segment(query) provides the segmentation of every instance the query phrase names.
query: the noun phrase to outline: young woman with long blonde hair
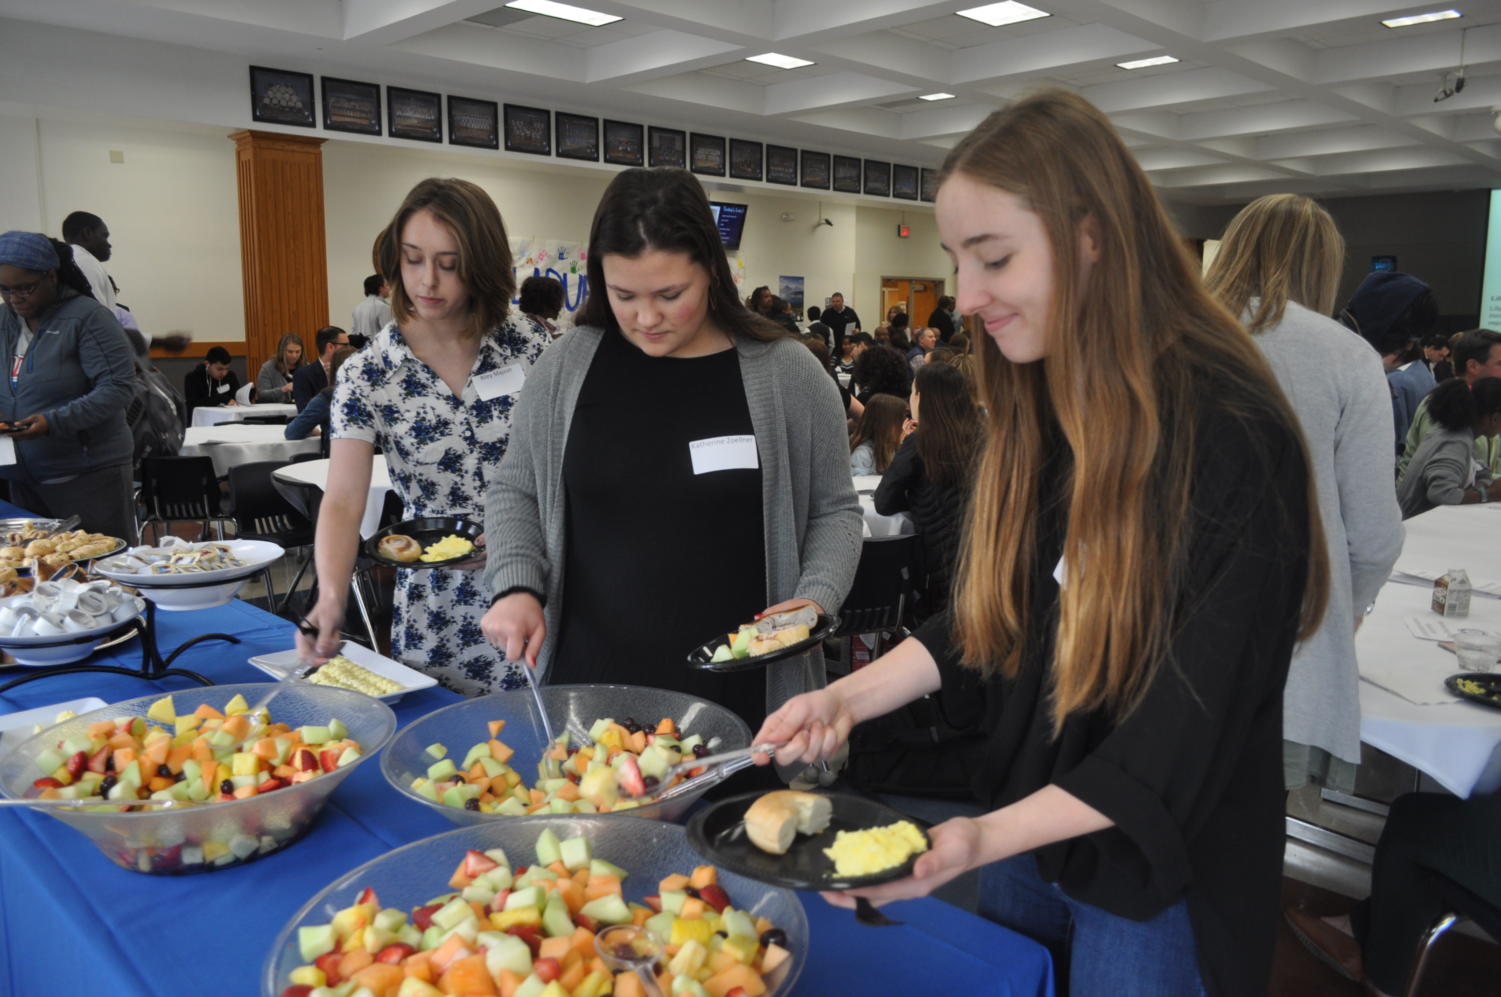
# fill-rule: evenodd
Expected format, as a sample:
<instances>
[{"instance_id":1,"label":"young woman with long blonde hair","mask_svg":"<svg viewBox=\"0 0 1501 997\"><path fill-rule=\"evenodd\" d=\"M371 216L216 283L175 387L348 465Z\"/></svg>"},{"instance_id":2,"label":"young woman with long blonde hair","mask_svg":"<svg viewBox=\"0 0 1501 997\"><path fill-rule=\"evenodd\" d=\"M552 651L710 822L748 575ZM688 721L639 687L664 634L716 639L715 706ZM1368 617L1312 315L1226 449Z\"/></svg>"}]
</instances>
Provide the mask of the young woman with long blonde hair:
<instances>
[{"instance_id":1,"label":"young woman with long blonde hair","mask_svg":"<svg viewBox=\"0 0 1501 997\"><path fill-rule=\"evenodd\" d=\"M971 785L988 814L939 823L909 878L858 892L878 902L920 895L970 869L981 869L981 912L1050 945L1071 994L1265 994L1277 919L1282 850L1281 693L1294 641L1317 626L1325 600L1326 567L1307 461L1294 417L1255 344L1229 313L1210 297L1147 180L1105 117L1076 94L1049 90L993 114L949 154L936 200L939 235L956 268L959 310L980 319L978 391L987 418L951 609L880 660L827 688L793 700L766 721L756 741L779 744L778 760L830 756L858 723L934 690L983 698L986 736Z\"/></svg>"}]
</instances>

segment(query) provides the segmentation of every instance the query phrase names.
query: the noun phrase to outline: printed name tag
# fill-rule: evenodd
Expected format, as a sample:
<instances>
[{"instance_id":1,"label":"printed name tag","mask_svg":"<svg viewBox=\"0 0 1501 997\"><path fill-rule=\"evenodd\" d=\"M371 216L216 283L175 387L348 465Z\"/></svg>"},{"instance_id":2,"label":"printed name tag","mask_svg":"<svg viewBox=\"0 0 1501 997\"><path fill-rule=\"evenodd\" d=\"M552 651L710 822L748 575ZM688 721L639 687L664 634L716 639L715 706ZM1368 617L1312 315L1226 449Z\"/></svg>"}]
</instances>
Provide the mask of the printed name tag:
<instances>
[{"instance_id":1,"label":"printed name tag","mask_svg":"<svg viewBox=\"0 0 1501 997\"><path fill-rule=\"evenodd\" d=\"M689 442L694 475L733 469L756 469L759 465L754 434L712 438Z\"/></svg>"},{"instance_id":2,"label":"printed name tag","mask_svg":"<svg viewBox=\"0 0 1501 997\"><path fill-rule=\"evenodd\" d=\"M525 368L518 364L511 364L476 376L473 381L476 392L481 399L486 401L516 393L522 389L525 378Z\"/></svg>"},{"instance_id":3,"label":"printed name tag","mask_svg":"<svg viewBox=\"0 0 1501 997\"><path fill-rule=\"evenodd\" d=\"M229 384L220 382L214 390L218 393L223 393L229 390Z\"/></svg>"},{"instance_id":4,"label":"printed name tag","mask_svg":"<svg viewBox=\"0 0 1501 997\"><path fill-rule=\"evenodd\" d=\"M15 448L13 439L7 436L0 436L0 466L9 465L14 465L17 461Z\"/></svg>"}]
</instances>

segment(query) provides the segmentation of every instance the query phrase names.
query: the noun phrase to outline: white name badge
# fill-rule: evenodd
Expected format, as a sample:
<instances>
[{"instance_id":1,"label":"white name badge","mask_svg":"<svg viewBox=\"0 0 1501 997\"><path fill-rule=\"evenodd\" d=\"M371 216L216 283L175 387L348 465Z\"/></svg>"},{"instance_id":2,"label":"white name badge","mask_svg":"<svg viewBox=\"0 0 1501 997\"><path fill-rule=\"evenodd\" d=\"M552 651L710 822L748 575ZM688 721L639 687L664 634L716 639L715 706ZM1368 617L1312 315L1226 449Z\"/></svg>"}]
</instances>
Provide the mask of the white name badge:
<instances>
[{"instance_id":1,"label":"white name badge","mask_svg":"<svg viewBox=\"0 0 1501 997\"><path fill-rule=\"evenodd\" d=\"M755 469L759 467L755 435L741 435L712 438L689 442L694 475L734 469Z\"/></svg>"},{"instance_id":2,"label":"white name badge","mask_svg":"<svg viewBox=\"0 0 1501 997\"><path fill-rule=\"evenodd\" d=\"M476 392L481 399L487 401L504 396L514 394L522 389L525 379L525 368L519 364L510 364L476 376L473 381Z\"/></svg>"},{"instance_id":3,"label":"white name badge","mask_svg":"<svg viewBox=\"0 0 1501 997\"><path fill-rule=\"evenodd\" d=\"M8 436L0 436L0 466L13 465L17 462L14 440Z\"/></svg>"},{"instance_id":4,"label":"white name badge","mask_svg":"<svg viewBox=\"0 0 1501 997\"><path fill-rule=\"evenodd\" d=\"M214 390L218 393L223 393L228 391L229 387L227 383L220 382Z\"/></svg>"}]
</instances>

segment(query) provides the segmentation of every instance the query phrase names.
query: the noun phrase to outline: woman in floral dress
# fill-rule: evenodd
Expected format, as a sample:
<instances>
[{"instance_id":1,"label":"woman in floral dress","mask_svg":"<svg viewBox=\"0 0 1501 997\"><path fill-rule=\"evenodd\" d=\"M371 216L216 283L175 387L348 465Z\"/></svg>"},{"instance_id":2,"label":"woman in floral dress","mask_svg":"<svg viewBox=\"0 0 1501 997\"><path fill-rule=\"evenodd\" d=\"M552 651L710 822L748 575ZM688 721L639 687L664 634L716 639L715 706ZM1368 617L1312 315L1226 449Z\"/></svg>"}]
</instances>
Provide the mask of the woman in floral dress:
<instances>
[{"instance_id":1,"label":"woman in floral dress","mask_svg":"<svg viewBox=\"0 0 1501 997\"><path fill-rule=\"evenodd\" d=\"M416 185L375 245L375 265L392 288L393 321L339 371L333 397L331 464L315 537L319 596L305 623L318 632L298 637L302 652L325 657L337 652L375 448L382 448L406 518L444 515L476 520L482 514L487 475L497 467L508 443L512 409L530 367L548 343L523 317L507 313L514 289L511 254L501 218L489 196L467 181L428 179ZM523 681L483 638L478 623L490 601L470 569L482 563L482 556L457 569L399 569L391 636L392 656L466 695L482 695Z\"/></svg>"}]
</instances>

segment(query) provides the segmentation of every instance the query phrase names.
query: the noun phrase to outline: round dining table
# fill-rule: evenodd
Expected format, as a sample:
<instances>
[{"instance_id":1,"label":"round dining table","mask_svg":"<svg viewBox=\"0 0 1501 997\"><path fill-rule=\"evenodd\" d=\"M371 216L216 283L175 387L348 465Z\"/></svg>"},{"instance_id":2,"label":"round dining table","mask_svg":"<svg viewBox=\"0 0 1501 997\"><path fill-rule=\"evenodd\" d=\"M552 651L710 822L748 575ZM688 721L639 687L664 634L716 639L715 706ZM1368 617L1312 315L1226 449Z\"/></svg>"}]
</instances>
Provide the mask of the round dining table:
<instances>
[{"instance_id":1,"label":"round dining table","mask_svg":"<svg viewBox=\"0 0 1501 997\"><path fill-rule=\"evenodd\" d=\"M297 411L296 406L290 403L267 403L261 404L226 406L199 406L193 410L191 423L192 427L206 427L229 423L241 423L248 419L265 418L290 418L295 416Z\"/></svg>"},{"instance_id":2,"label":"round dining table","mask_svg":"<svg viewBox=\"0 0 1501 997\"><path fill-rule=\"evenodd\" d=\"M272 472L272 480L293 504L305 509L305 504L298 499L292 489L311 487L323 492L326 488L331 460L324 458L290 464ZM378 531L386 497L393 489L385 456L378 454L373 457L371 476L365 508L360 523L360 535L366 539Z\"/></svg>"},{"instance_id":3,"label":"round dining table","mask_svg":"<svg viewBox=\"0 0 1501 997\"><path fill-rule=\"evenodd\" d=\"M253 462L268 461L290 462L297 455L319 452L320 438L312 437L301 440L287 440L284 435L285 425L226 423L211 426L195 426L187 428L179 455L184 456L209 456L213 461L216 477L227 477L230 467Z\"/></svg>"}]
</instances>

